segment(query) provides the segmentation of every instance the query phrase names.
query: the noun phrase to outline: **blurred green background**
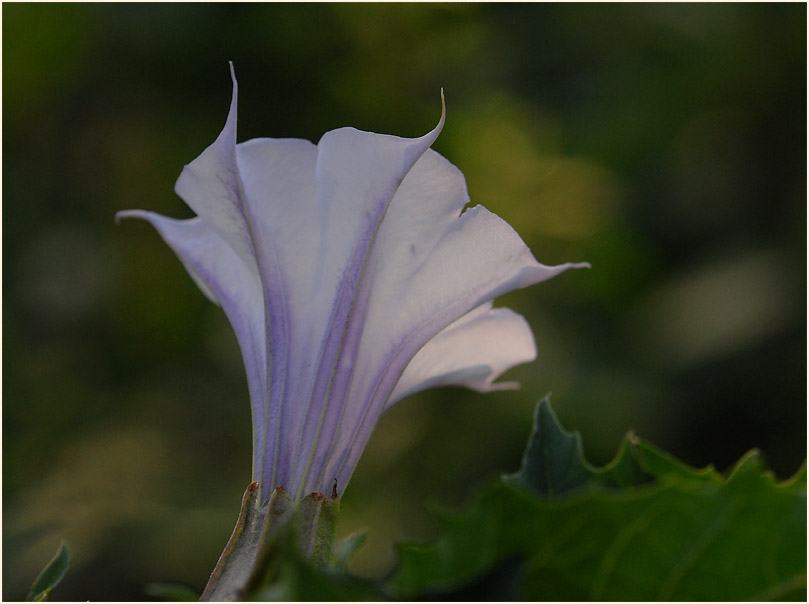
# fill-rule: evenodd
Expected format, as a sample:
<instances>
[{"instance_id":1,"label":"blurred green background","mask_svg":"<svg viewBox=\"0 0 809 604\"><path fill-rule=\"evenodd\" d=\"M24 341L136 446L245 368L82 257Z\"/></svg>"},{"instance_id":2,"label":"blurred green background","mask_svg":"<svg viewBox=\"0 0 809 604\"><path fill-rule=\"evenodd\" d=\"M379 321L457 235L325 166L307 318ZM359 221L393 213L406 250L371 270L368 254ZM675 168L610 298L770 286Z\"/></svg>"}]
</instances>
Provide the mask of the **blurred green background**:
<instances>
[{"instance_id":1,"label":"blurred green background","mask_svg":"<svg viewBox=\"0 0 809 604\"><path fill-rule=\"evenodd\" d=\"M381 576L392 568L395 541L428 539L434 532L427 504L458 505L482 480L516 469L529 431L533 404L549 391L564 425L581 430L590 461L607 462L629 428L690 463L726 468L746 450L758 446L781 478L794 473L806 455L806 8L804 4L465 5L3 4L3 599L20 599L63 537L73 549L74 565L55 597L76 600L143 599L147 581L180 581L201 589L231 531L250 472L251 438L247 391L238 350L224 315L198 292L173 254L147 224L112 222L117 209L144 208L179 217L192 215L172 190L181 168L215 139L225 120L231 91L227 62L233 59L240 84L239 139L263 136L318 139L326 130L344 126L418 137L433 127L440 112L439 87L447 93L447 126L434 147L464 171L472 199L509 220L543 263L588 260L593 266L498 300L527 316L536 336L540 358L507 374L524 385L520 391L485 395L447 388L402 402L383 418L345 496L341 535L367 526L371 537L351 567L364 576Z\"/></svg>"}]
</instances>

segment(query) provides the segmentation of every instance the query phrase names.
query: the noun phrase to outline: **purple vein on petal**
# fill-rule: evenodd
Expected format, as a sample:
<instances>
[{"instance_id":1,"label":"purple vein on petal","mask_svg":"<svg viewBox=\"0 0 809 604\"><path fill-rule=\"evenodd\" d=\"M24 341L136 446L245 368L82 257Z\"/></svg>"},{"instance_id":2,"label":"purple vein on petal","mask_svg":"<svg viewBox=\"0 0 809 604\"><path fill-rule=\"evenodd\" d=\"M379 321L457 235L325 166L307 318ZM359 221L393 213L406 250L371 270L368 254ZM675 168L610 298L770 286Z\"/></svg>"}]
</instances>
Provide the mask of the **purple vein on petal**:
<instances>
[{"instance_id":1,"label":"purple vein on petal","mask_svg":"<svg viewBox=\"0 0 809 604\"><path fill-rule=\"evenodd\" d=\"M410 361L420 349L443 329L481 304L503 293L548 279L568 269L581 267L589 265L569 263L553 267L542 266L534 260L535 266L527 266L507 280L494 280L487 286L478 289L476 297L462 296L453 304L444 308L410 332L379 366L380 370L371 390L360 398L366 401L360 420L354 423L351 437L345 444L340 460L335 463L335 470L329 473L335 475L341 484L347 484L362 450L398 381Z\"/></svg>"},{"instance_id":2,"label":"purple vein on petal","mask_svg":"<svg viewBox=\"0 0 809 604\"><path fill-rule=\"evenodd\" d=\"M273 311L284 299L280 296L273 296L273 281L267 268L262 261L263 257L255 247L261 243L261 239L255 236L252 217L241 180L237 156L238 83L232 61L230 67L232 83L232 97L226 124L215 144L221 141L226 150L228 166L233 174L233 182L227 183L236 190L240 212L245 224L251 250L260 278L264 300L265 326L265 362L264 372L267 377L267 387L259 400L250 402L254 405L261 405L263 409L263 425L260 429L262 436L259 455L263 465L266 453L268 437L272 434L270 427L276 418L271 416L273 409L271 408L272 394L283 382L274 378L271 371L280 365L278 357L281 347L272 347L272 337L284 336L283 321L278 321L278 313ZM263 466L259 469L260 499L273 487L264 485ZM277 437L273 443L277 447ZM254 425L254 433L258 429Z\"/></svg>"},{"instance_id":3,"label":"purple vein on petal","mask_svg":"<svg viewBox=\"0 0 809 604\"><path fill-rule=\"evenodd\" d=\"M296 464L296 477L300 480L299 493L303 492L307 485L318 488L308 479L324 426L327 430L327 441L332 441L345 405L348 386L363 328L372 271L368 271L369 259L378 231L388 207L404 177L439 135L445 120L445 110L442 93L442 114L437 126L425 136L417 139L402 139L347 129L337 132L341 135L368 137L394 144L391 160L399 156L399 165L393 167L396 171L376 199L371 199L372 207L364 212L365 224L357 239L340 283L331 314L327 333L318 363L318 371L308 403L299 443L308 443L310 450L305 460L299 458ZM322 182L321 171L326 169L318 154L318 183ZM320 408L311 403L322 400ZM323 198L320 203L331 201ZM319 190L319 196L325 192Z\"/></svg>"},{"instance_id":4,"label":"purple vein on petal","mask_svg":"<svg viewBox=\"0 0 809 604\"><path fill-rule=\"evenodd\" d=\"M264 467L267 449L277 450L279 439L270 427L280 428L278 420L283 397L286 343L286 314L283 286L274 256L264 249L262 238L256 235L256 217L244 191L236 152L238 88L234 67L231 62L230 69L233 89L229 111L225 126L215 142L199 157L186 167L177 182L175 190L200 216L218 229L245 261L253 266L261 282L264 301L265 325L264 341L266 362L263 370L268 385L260 399L252 399L252 406L261 409L253 415L261 422L254 426L254 433L260 434L259 451L254 453L254 460L261 460L258 467L254 467L254 476L261 484L262 498L266 498L273 487L266 485ZM204 185L206 178L214 193L208 198L199 195L199 187Z\"/></svg>"}]
</instances>

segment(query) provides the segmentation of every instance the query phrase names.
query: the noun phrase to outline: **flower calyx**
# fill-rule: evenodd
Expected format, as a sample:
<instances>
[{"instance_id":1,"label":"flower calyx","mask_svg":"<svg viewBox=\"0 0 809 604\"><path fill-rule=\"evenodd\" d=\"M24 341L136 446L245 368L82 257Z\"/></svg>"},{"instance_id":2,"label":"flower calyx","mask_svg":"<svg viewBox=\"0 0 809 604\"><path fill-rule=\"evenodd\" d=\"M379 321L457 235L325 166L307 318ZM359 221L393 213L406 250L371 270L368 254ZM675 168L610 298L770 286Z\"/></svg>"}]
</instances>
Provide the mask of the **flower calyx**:
<instances>
[{"instance_id":1,"label":"flower calyx","mask_svg":"<svg viewBox=\"0 0 809 604\"><path fill-rule=\"evenodd\" d=\"M335 480L330 497L314 491L296 503L283 487L276 487L266 504L260 505L258 500L259 486L256 482L250 484L244 494L240 514L230 539L217 564L201 597L200 601L235 601L244 600L267 589L277 578L282 555L296 555L316 566L323 568L334 565L333 551L340 501Z\"/></svg>"}]
</instances>

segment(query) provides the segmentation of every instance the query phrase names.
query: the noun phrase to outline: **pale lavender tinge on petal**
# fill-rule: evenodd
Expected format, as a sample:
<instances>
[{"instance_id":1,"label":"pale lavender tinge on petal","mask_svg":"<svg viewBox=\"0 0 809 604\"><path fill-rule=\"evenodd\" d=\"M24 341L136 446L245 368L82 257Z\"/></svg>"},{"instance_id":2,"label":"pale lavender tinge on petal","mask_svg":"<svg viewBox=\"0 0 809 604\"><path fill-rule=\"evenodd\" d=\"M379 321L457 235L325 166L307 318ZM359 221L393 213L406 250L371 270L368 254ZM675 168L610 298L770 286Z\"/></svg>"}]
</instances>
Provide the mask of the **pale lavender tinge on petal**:
<instances>
[{"instance_id":1,"label":"pale lavender tinge on petal","mask_svg":"<svg viewBox=\"0 0 809 604\"><path fill-rule=\"evenodd\" d=\"M233 90L229 113L224 127L217 139L194 160L184 167L175 185L175 191L189 206L198 215L211 225L239 255L248 267L255 271L251 237L245 214L243 194L235 155L238 88L231 64L231 75L233 83Z\"/></svg>"},{"instance_id":2,"label":"pale lavender tinge on petal","mask_svg":"<svg viewBox=\"0 0 809 604\"><path fill-rule=\"evenodd\" d=\"M365 270L363 294L367 297L373 287L373 295L379 300L381 291L405 284L419 269L442 236L444 230L457 218L465 204L469 201L463 176L451 163L433 151L427 150L414 165L396 189L395 197L386 210L384 220L377 230L372 252ZM357 357L362 357L363 348L341 356L345 366L344 376L351 379L352 392L356 390L355 382L387 361L386 351L399 333L396 327L400 317L392 308L382 329L367 331L365 313L351 313L356 325L351 332L355 338L362 337L362 347L371 346L374 353L357 362ZM322 489L332 478L326 470L328 460L338 457L344 452L345 442L341 437L353 430L366 402L353 395L341 405L331 407L329 430L316 443L315 458L317 466L324 470L319 476L310 477L307 489ZM401 293L398 288L393 295Z\"/></svg>"},{"instance_id":3,"label":"pale lavender tinge on petal","mask_svg":"<svg viewBox=\"0 0 809 604\"><path fill-rule=\"evenodd\" d=\"M229 112L224 128L214 142L182 170L174 190L227 244L237 255L248 270L261 283L265 300L263 311L265 315L264 356L267 363L263 371L267 385L260 398L255 398L259 392L251 390L251 403L254 410L261 408L260 421L254 428L254 439L262 451L276 450L278 445L277 432L269 429L269 425L279 426L278 412L280 405L270 405L270 399L280 401L282 397L283 380L268 378L270 371L285 369L287 365L284 358L286 346L277 346L270 354L271 338L284 341L285 337L285 321L277 309L283 309L282 298L273 268L261 266L261 258L256 254L255 245L261 241L254 231L252 209L246 198L237 159L236 142L238 86L231 64L233 88ZM254 466L254 478L261 479L263 456Z\"/></svg>"},{"instance_id":4,"label":"pale lavender tinge on petal","mask_svg":"<svg viewBox=\"0 0 809 604\"><path fill-rule=\"evenodd\" d=\"M207 297L222 307L237 337L245 365L251 402L252 418L255 429L253 446L254 466L261 457L262 451L264 416L263 401L267 390L266 351L263 296L260 282L254 273L246 267L240 258L225 241L203 219L176 220L150 212L138 210L118 212L115 218L139 218L151 223L177 255L193 279Z\"/></svg>"},{"instance_id":5,"label":"pale lavender tinge on petal","mask_svg":"<svg viewBox=\"0 0 809 604\"><path fill-rule=\"evenodd\" d=\"M536 348L530 327L522 316L507 308L493 308L490 301L468 313L444 329L420 349L409 363L385 405L385 410L403 398L420 391L436 387L449 385L462 386L481 392L517 388L518 384L511 382L494 383L500 375L514 366L532 361L536 358Z\"/></svg>"},{"instance_id":6,"label":"pale lavender tinge on petal","mask_svg":"<svg viewBox=\"0 0 809 604\"><path fill-rule=\"evenodd\" d=\"M309 471L324 464L317 450L332 441L345 408L354 403L345 397L353 371L371 288L375 262L374 242L389 205L402 181L412 166L434 141L443 126L443 112L438 127L419 139L406 139L345 128L325 134L318 146L317 180L319 209L321 216L324 269L322 277L326 291L334 287L328 325L318 359L318 371L307 406L294 473L300 481L298 493L321 489L325 486L315 482L318 473Z\"/></svg>"},{"instance_id":7,"label":"pale lavender tinge on petal","mask_svg":"<svg viewBox=\"0 0 809 604\"><path fill-rule=\"evenodd\" d=\"M408 238L419 239L407 226L414 224L410 214L430 213L429 206L434 199L396 195L378 237L379 255L398 261L378 264L368 313L365 320L365 332L358 356L348 400L358 402L346 407L342 420L343 427L335 431L335 439L321 457L323 464L319 484L326 484L333 474L342 482L346 482L396 383L412 357L434 336L448 325L482 303L506 292L547 279L575 265L548 267L539 264L513 229L498 217L479 206L468 210L458 218L447 215L434 243L419 242L430 250L408 278L394 279L408 274L407 256L412 250Z\"/></svg>"},{"instance_id":8,"label":"pale lavender tinge on petal","mask_svg":"<svg viewBox=\"0 0 809 604\"><path fill-rule=\"evenodd\" d=\"M317 149L312 143L298 139L256 139L237 145L237 157L255 239L255 247L267 293L271 343L274 354L271 379L275 384L269 399L267 443L261 465L256 472L266 486L261 492L264 498L276 485L291 489L295 481L292 470L292 463L302 423L304 403L309 398L317 366L317 360L334 294L324 289L320 225L315 176Z\"/></svg>"}]
</instances>

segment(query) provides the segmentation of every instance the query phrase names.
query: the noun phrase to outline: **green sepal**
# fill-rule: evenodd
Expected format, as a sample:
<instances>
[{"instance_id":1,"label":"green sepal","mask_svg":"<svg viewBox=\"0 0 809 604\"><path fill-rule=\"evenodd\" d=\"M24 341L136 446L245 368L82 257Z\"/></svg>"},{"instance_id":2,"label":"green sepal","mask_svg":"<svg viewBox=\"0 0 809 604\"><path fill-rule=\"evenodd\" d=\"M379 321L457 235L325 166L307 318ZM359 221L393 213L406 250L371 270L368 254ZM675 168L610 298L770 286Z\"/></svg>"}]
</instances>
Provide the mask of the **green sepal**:
<instances>
[{"instance_id":1,"label":"green sepal","mask_svg":"<svg viewBox=\"0 0 809 604\"><path fill-rule=\"evenodd\" d=\"M228 601L250 599L270 588L277 580L282 567L285 549L288 543L294 541L296 554L308 564L324 568L335 564L333 551L340 500L334 487L331 498L319 493L312 493L296 504L282 487L274 490L267 503L261 506L258 499L260 491L258 483L249 485L243 498L240 514L231 537L214 570L200 600L205 601Z\"/></svg>"},{"instance_id":2,"label":"green sepal","mask_svg":"<svg viewBox=\"0 0 809 604\"><path fill-rule=\"evenodd\" d=\"M301 500L297 506L295 513L295 527L298 537L298 542L300 551L304 559L311 559L315 544L318 526L325 497L319 493L312 493Z\"/></svg>"},{"instance_id":3,"label":"green sepal","mask_svg":"<svg viewBox=\"0 0 809 604\"><path fill-rule=\"evenodd\" d=\"M63 541L60 545L55 555L48 563L36 578L25 600L37 602L46 601L50 593L61 581L68 570L70 563L70 554L66 543Z\"/></svg>"},{"instance_id":4,"label":"green sepal","mask_svg":"<svg viewBox=\"0 0 809 604\"><path fill-rule=\"evenodd\" d=\"M238 519L231 536L215 567L201 596L199 601L230 601L239 600L253 568L267 511L260 509L258 500L259 486L257 482L253 482L247 488L244 494Z\"/></svg>"},{"instance_id":5,"label":"green sepal","mask_svg":"<svg viewBox=\"0 0 809 604\"><path fill-rule=\"evenodd\" d=\"M336 536L336 525L340 509L340 501L337 496L325 498L322 502L319 517L317 523L315 539L311 557L312 563L319 567L325 568L331 566L335 563L333 552Z\"/></svg>"},{"instance_id":6,"label":"green sepal","mask_svg":"<svg viewBox=\"0 0 809 604\"><path fill-rule=\"evenodd\" d=\"M383 595L375 584L345 575L342 570L345 558L360 545L355 538L347 548L344 543L336 552L334 544L340 501L334 488L331 498L319 493L312 493L291 508L291 518L281 524L271 540L262 543L253 573L244 594L244 600L263 601L315 600L379 600Z\"/></svg>"},{"instance_id":7,"label":"green sepal","mask_svg":"<svg viewBox=\"0 0 809 604\"><path fill-rule=\"evenodd\" d=\"M262 589L273 582L277 575L279 562L278 557L278 542L287 539L291 531L290 523L294 513L294 506L291 498L282 487L277 487L273 492L267 504L267 512L259 545L255 554L252 568L240 595L244 599L248 599L250 595Z\"/></svg>"}]
</instances>

